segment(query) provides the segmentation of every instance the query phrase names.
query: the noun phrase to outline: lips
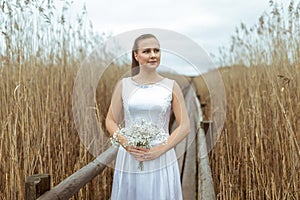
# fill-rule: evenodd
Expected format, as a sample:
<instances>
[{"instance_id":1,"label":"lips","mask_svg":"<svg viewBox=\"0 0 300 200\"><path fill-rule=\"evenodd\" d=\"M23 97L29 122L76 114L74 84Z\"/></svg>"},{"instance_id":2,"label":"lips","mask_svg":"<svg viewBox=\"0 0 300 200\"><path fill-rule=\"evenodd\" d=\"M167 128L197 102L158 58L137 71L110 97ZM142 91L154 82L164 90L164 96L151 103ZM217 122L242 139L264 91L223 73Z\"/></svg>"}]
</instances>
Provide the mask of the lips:
<instances>
[{"instance_id":1,"label":"lips","mask_svg":"<svg viewBox=\"0 0 300 200\"><path fill-rule=\"evenodd\" d=\"M155 61L150 61L147 63L153 64L157 63L156 59Z\"/></svg>"}]
</instances>

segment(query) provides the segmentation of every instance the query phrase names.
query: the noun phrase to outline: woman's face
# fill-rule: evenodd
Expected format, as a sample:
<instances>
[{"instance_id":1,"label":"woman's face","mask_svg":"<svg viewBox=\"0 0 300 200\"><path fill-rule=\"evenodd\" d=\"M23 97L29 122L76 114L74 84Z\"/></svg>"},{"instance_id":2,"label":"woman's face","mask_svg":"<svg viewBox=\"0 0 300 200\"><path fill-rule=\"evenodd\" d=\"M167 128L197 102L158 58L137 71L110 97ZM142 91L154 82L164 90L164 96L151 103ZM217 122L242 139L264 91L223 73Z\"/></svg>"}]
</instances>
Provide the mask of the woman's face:
<instances>
[{"instance_id":1,"label":"woman's face","mask_svg":"<svg viewBox=\"0 0 300 200\"><path fill-rule=\"evenodd\" d=\"M161 57L160 50L160 46L158 42L155 38L146 38L148 39L144 39L138 42L138 48L137 52L134 53L135 57L135 58L138 62L140 66L145 67L155 68L159 66L160 62L160 55Z\"/></svg>"}]
</instances>

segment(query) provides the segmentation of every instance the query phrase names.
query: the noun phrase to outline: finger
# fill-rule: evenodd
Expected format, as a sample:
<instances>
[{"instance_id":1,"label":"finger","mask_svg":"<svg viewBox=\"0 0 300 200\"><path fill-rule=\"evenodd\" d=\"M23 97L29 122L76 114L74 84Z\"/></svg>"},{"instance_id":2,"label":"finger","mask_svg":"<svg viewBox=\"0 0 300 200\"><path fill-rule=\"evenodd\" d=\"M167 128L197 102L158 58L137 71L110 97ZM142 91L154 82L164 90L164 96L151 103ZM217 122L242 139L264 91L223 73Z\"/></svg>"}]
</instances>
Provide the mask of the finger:
<instances>
[{"instance_id":1,"label":"finger","mask_svg":"<svg viewBox=\"0 0 300 200\"><path fill-rule=\"evenodd\" d=\"M132 146L128 146L126 150L129 152L141 152L141 151Z\"/></svg>"},{"instance_id":2,"label":"finger","mask_svg":"<svg viewBox=\"0 0 300 200\"><path fill-rule=\"evenodd\" d=\"M146 152L136 149L130 149L129 152L132 152L140 154L144 154Z\"/></svg>"},{"instance_id":3,"label":"finger","mask_svg":"<svg viewBox=\"0 0 300 200\"><path fill-rule=\"evenodd\" d=\"M132 149L133 151L143 153L145 153L149 151L149 149L147 149L139 147L133 147ZM133 149L134 149L135 150L133 150Z\"/></svg>"},{"instance_id":4,"label":"finger","mask_svg":"<svg viewBox=\"0 0 300 200\"><path fill-rule=\"evenodd\" d=\"M146 160L153 160L159 157L159 155L154 152L148 151L150 152L145 153L144 156Z\"/></svg>"},{"instance_id":5,"label":"finger","mask_svg":"<svg viewBox=\"0 0 300 200\"><path fill-rule=\"evenodd\" d=\"M127 151L131 154L143 156L144 154L145 153L134 149L130 149L132 150Z\"/></svg>"},{"instance_id":6,"label":"finger","mask_svg":"<svg viewBox=\"0 0 300 200\"><path fill-rule=\"evenodd\" d=\"M145 161L145 159L140 157L139 157L134 158L138 161L143 162L141 161Z\"/></svg>"},{"instance_id":7,"label":"finger","mask_svg":"<svg viewBox=\"0 0 300 200\"><path fill-rule=\"evenodd\" d=\"M129 152L130 154L136 158L144 158L144 153L138 152L132 151L134 152Z\"/></svg>"},{"instance_id":8,"label":"finger","mask_svg":"<svg viewBox=\"0 0 300 200\"><path fill-rule=\"evenodd\" d=\"M142 154L143 155L139 154L135 154L134 156L136 160L141 161L145 161L146 160L144 155Z\"/></svg>"},{"instance_id":9,"label":"finger","mask_svg":"<svg viewBox=\"0 0 300 200\"><path fill-rule=\"evenodd\" d=\"M149 149L141 147L136 147L136 149L144 152L148 152L149 150Z\"/></svg>"}]
</instances>

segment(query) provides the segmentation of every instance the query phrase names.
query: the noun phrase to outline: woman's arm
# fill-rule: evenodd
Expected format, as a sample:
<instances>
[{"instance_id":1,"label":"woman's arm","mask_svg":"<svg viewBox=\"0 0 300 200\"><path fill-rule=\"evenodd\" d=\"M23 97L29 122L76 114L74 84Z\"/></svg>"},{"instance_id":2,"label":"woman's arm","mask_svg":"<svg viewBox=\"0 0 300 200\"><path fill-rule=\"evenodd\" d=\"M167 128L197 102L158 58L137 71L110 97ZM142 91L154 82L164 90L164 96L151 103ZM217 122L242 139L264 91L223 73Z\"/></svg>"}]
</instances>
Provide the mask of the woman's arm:
<instances>
[{"instance_id":1,"label":"woman's arm","mask_svg":"<svg viewBox=\"0 0 300 200\"><path fill-rule=\"evenodd\" d=\"M105 122L106 126L106 128L111 136L113 136L114 132L118 130L119 129L118 124L118 120L119 120L122 109L122 85L121 81L119 81L116 86L114 91L112 95L111 102L106 118Z\"/></svg>"},{"instance_id":2,"label":"woman's arm","mask_svg":"<svg viewBox=\"0 0 300 200\"><path fill-rule=\"evenodd\" d=\"M119 129L118 122L119 119L122 112L123 105L122 100L122 81L119 81L116 86L111 99L111 103L105 120L106 128L108 131L111 137L112 137L115 132ZM128 141L126 137L118 134L117 139L122 146L130 153L138 159L143 155L142 153L146 151L146 150L138 148L135 148L131 146L128 146Z\"/></svg>"},{"instance_id":3,"label":"woman's arm","mask_svg":"<svg viewBox=\"0 0 300 200\"><path fill-rule=\"evenodd\" d=\"M119 129L118 124L118 120L120 119L120 115L122 111L122 83L120 80L116 85L115 89L112 95L111 102L106 118L105 122L106 124L106 128L108 131L110 135L111 138L115 132ZM119 142L122 146L126 146L127 142L127 139L124 137L118 136L118 140Z\"/></svg>"},{"instance_id":4,"label":"woman's arm","mask_svg":"<svg viewBox=\"0 0 300 200\"><path fill-rule=\"evenodd\" d=\"M187 136L190 131L190 123L183 96L181 89L177 83L175 81L173 88L173 93L172 91L173 96L172 105L175 118L177 124L177 128L173 131L168 139L167 144L163 145L163 144L158 145L151 149L150 150L149 152L145 153L146 160L150 160L154 159L158 157L175 146Z\"/></svg>"},{"instance_id":5,"label":"woman's arm","mask_svg":"<svg viewBox=\"0 0 300 200\"><path fill-rule=\"evenodd\" d=\"M190 130L190 123L189 118L184 99L180 86L175 82L174 84L173 91L173 99L172 104L173 110L175 117L176 122L178 126L177 127L171 134L168 140L166 146L165 144L166 151L172 148L178 144L180 142L189 134Z\"/></svg>"}]
</instances>

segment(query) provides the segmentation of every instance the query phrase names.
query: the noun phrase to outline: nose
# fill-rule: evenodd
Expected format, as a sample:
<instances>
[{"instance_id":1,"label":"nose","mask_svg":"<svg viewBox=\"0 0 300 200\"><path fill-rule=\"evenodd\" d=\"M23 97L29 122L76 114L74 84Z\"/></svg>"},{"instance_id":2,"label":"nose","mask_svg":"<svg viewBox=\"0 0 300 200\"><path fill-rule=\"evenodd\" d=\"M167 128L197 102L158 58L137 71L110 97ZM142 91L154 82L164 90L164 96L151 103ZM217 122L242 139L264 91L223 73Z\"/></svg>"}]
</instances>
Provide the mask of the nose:
<instances>
[{"instance_id":1,"label":"nose","mask_svg":"<svg viewBox=\"0 0 300 200\"><path fill-rule=\"evenodd\" d=\"M150 56L152 57L150 58L156 57L156 53L152 50Z\"/></svg>"}]
</instances>

